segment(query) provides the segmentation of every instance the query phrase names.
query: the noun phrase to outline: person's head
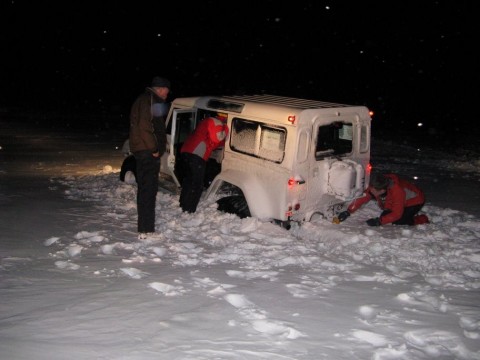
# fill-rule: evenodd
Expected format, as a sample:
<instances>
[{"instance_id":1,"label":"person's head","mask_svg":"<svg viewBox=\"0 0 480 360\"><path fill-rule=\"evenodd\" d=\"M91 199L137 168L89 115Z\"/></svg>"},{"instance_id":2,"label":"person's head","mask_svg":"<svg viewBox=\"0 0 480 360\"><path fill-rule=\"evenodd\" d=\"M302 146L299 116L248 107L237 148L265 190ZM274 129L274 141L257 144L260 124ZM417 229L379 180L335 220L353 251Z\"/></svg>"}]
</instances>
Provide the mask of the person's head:
<instances>
[{"instance_id":1,"label":"person's head","mask_svg":"<svg viewBox=\"0 0 480 360\"><path fill-rule=\"evenodd\" d=\"M377 192L382 193L386 191L390 183L390 179L382 174L376 174L371 176L370 181L370 187L376 190Z\"/></svg>"},{"instance_id":2,"label":"person's head","mask_svg":"<svg viewBox=\"0 0 480 360\"><path fill-rule=\"evenodd\" d=\"M215 117L220 120L224 123L226 123L228 118L228 115L225 113L218 112Z\"/></svg>"},{"instance_id":3,"label":"person's head","mask_svg":"<svg viewBox=\"0 0 480 360\"><path fill-rule=\"evenodd\" d=\"M161 98L165 100L167 97L169 93L171 86L171 84L169 80L165 78L157 76L156 76L152 79L151 86L151 87L156 94Z\"/></svg>"},{"instance_id":4,"label":"person's head","mask_svg":"<svg viewBox=\"0 0 480 360\"><path fill-rule=\"evenodd\" d=\"M163 117L167 116L168 113L170 108L170 103L163 102L165 103L154 103L152 106L152 113L154 117Z\"/></svg>"}]
</instances>

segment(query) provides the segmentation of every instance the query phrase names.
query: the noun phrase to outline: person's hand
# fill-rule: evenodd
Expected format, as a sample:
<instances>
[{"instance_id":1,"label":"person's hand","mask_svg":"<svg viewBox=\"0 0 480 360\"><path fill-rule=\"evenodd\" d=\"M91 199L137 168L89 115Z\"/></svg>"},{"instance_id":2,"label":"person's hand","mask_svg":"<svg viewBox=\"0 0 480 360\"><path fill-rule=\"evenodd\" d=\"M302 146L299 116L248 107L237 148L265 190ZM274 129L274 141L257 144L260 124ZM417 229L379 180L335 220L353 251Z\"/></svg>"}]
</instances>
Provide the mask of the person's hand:
<instances>
[{"instance_id":1,"label":"person's hand","mask_svg":"<svg viewBox=\"0 0 480 360\"><path fill-rule=\"evenodd\" d=\"M157 158L161 155L160 154L157 150L157 152L152 153L152 156L156 158Z\"/></svg>"},{"instance_id":2,"label":"person's hand","mask_svg":"<svg viewBox=\"0 0 480 360\"><path fill-rule=\"evenodd\" d=\"M370 226L379 226L381 225L380 218L372 218L366 221L366 223Z\"/></svg>"},{"instance_id":3,"label":"person's hand","mask_svg":"<svg viewBox=\"0 0 480 360\"><path fill-rule=\"evenodd\" d=\"M341 222L345 221L350 215L349 211L344 211L340 213L337 216L338 220Z\"/></svg>"}]
</instances>

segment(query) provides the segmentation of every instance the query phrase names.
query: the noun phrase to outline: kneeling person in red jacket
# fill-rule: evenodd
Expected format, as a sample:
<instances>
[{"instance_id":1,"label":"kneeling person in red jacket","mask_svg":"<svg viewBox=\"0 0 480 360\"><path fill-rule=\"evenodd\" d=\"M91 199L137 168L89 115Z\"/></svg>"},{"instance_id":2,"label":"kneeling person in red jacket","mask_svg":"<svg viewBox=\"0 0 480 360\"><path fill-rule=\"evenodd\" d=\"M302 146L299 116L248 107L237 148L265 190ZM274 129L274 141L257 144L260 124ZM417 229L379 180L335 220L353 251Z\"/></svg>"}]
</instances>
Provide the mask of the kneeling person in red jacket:
<instances>
[{"instance_id":1,"label":"kneeling person in red jacket","mask_svg":"<svg viewBox=\"0 0 480 360\"><path fill-rule=\"evenodd\" d=\"M379 217L370 219L366 221L369 226L378 226L387 224L402 225L415 225L429 222L427 215L417 215L425 203L425 199L423 191L413 184L393 174L380 175L372 176L370 183L363 196L353 201L349 206L347 210L338 214L338 220L341 222L347 219L349 216L371 200L376 200L380 208L383 210Z\"/></svg>"}]
</instances>

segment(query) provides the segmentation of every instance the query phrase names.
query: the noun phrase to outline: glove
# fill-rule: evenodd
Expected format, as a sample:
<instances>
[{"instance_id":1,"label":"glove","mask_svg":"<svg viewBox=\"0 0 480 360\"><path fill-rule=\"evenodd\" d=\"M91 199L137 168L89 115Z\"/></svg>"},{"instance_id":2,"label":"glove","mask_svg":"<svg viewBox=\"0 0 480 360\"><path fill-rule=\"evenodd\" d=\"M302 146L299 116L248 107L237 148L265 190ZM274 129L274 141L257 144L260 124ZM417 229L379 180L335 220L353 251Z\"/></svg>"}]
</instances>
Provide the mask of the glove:
<instances>
[{"instance_id":1,"label":"glove","mask_svg":"<svg viewBox=\"0 0 480 360\"><path fill-rule=\"evenodd\" d=\"M338 220L341 222L345 221L350 215L349 211L344 211L340 213L337 216Z\"/></svg>"},{"instance_id":2,"label":"glove","mask_svg":"<svg viewBox=\"0 0 480 360\"><path fill-rule=\"evenodd\" d=\"M365 222L370 226L379 226L381 225L380 218L370 218L372 219L369 219Z\"/></svg>"}]
</instances>

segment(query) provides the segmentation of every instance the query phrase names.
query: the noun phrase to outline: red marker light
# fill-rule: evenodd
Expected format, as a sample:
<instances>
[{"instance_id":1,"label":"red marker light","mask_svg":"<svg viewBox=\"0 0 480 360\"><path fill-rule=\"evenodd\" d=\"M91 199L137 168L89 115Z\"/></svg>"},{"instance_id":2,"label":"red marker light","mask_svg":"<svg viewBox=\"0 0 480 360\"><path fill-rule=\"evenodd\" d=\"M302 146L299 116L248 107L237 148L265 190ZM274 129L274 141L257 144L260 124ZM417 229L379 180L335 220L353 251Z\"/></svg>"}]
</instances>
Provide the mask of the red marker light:
<instances>
[{"instance_id":1,"label":"red marker light","mask_svg":"<svg viewBox=\"0 0 480 360\"><path fill-rule=\"evenodd\" d=\"M296 118L294 115L290 115L287 120L292 124L295 124Z\"/></svg>"},{"instance_id":2,"label":"red marker light","mask_svg":"<svg viewBox=\"0 0 480 360\"><path fill-rule=\"evenodd\" d=\"M296 176L289 178L288 183L289 187L293 187L293 185L298 184L305 184L305 180L300 176L296 175Z\"/></svg>"}]
</instances>

